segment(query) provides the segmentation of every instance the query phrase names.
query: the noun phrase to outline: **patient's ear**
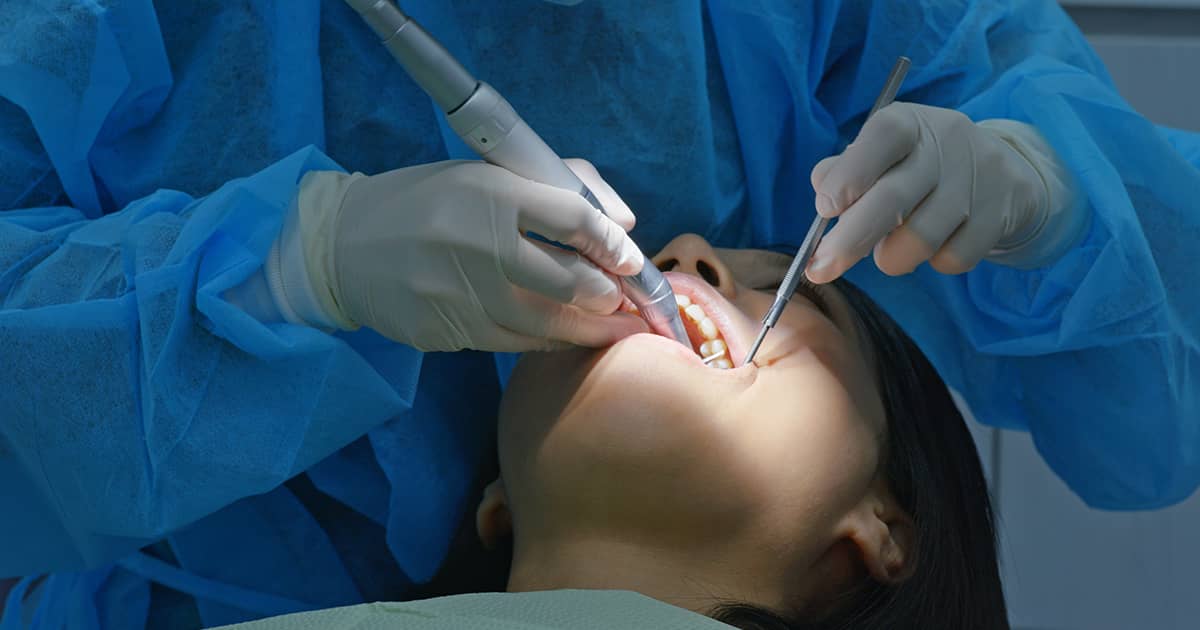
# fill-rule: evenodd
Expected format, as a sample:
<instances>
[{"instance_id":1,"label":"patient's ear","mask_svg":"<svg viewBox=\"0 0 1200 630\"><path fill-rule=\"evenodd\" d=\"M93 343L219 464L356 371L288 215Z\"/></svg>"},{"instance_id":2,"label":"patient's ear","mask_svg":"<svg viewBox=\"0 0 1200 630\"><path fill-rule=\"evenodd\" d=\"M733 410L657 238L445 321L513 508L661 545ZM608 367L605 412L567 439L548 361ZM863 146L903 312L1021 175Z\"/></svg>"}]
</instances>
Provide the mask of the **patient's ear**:
<instances>
[{"instance_id":1,"label":"patient's ear","mask_svg":"<svg viewBox=\"0 0 1200 630\"><path fill-rule=\"evenodd\" d=\"M856 547L868 573L880 583L895 584L906 580L914 573L916 566L916 533L912 518L898 505L884 482L877 482L875 488L843 521L841 535Z\"/></svg>"},{"instance_id":2,"label":"patient's ear","mask_svg":"<svg viewBox=\"0 0 1200 630\"><path fill-rule=\"evenodd\" d=\"M485 488L483 497L477 509L476 516L476 522L477 532L484 547L489 550L494 549L502 539L512 535L512 519L507 503L507 496L502 479L496 479Z\"/></svg>"}]
</instances>

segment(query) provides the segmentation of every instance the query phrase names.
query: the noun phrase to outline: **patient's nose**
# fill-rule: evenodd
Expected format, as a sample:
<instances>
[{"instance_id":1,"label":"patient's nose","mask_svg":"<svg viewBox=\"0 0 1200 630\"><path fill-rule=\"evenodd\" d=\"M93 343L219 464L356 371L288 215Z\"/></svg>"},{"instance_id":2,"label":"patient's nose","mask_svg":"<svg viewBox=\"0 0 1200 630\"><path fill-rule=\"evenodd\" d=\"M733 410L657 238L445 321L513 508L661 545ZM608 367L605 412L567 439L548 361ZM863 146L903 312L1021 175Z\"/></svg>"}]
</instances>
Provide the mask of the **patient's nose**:
<instances>
[{"instance_id":1,"label":"patient's nose","mask_svg":"<svg viewBox=\"0 0 1200 630\"><path fill-rule=\"evenodd\" d=\"M735 288L731 271L721 261L709 243L701 236L694 234L686 234L673 239L651 260L661 271L674 271L694 275L703 279L729 299L735 298Z\"/></svg>"}]
</instances>

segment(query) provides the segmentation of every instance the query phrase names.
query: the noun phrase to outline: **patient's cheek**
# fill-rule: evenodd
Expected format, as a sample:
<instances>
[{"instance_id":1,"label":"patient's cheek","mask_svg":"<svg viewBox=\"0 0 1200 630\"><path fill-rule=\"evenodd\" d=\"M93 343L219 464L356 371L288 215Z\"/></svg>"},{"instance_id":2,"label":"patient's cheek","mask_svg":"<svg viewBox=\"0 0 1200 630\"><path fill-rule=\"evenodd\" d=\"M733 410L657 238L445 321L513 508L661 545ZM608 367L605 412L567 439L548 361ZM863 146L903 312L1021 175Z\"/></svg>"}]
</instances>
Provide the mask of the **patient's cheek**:
<instances>
[{"instance_id":1,"label":"patient's cheek","mask_svg":"<svg viewBox=\"0 0 1200 630\"><path fill-rule=\"evenodd\" d=\"M834 543L819 560L814 567L812 573L815 579L809 582L815 586L815 590L809 594L804 608L810 612L818 613L856 585L863 583L870 576L861 559L861 554L851 541L843 539Z\"/></svg>"}]
</instances>

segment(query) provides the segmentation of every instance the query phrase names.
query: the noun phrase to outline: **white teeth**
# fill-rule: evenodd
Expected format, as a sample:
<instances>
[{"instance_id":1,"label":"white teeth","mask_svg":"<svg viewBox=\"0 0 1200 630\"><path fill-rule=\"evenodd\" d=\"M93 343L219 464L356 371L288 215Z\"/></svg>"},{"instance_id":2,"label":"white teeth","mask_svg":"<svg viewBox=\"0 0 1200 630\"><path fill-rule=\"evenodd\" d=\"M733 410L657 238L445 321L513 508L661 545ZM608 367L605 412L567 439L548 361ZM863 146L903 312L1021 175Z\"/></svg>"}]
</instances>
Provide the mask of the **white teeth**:
<instances>
[{"instance_id":1,"label":"white teeth","mask_svg":"<svg viewBox=\"0 0 1200 630\"><path fill-rule=\"evenodd\" d=\"M694 323L700 334L704 339L697 351L705 364L721 369L732 369L732 363L727 357L727 347L723 339L719 338L719 331L712 319L708 317L702 307L694 303L687 296L676 294L677 305L683 310L684 315Z\"/></svg>"}]
</instances>

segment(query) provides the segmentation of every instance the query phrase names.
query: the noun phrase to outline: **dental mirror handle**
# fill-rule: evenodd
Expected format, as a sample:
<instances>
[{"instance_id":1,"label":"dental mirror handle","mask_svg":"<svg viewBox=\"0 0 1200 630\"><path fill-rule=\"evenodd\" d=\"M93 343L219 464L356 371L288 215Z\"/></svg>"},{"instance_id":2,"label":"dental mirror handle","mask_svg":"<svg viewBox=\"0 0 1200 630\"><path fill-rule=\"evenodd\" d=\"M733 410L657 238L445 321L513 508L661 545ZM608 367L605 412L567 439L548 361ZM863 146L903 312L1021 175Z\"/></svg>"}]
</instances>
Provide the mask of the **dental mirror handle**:
<instances>
[{"instance_id":1,"label":"dental mirror handle","mask_svg":"<svg viewBox=\"0 0 1200 630\"><path fill-rule=\"evenodd\" d=\"M752 361L769 330L775 326L795 291L803 273L816 250L830 220L831 219L817 215L789 267L777 291L771 307L764 316L760 331L741 365L746 365ZM911 60L904 55L897 59L881 91L868 114L867 119L871 118L876 112L892 102L897 94L911 64Z\"/></svg>"},{"instance_id":2,"label":"dental mirror handle","mask_svg":"<svg viewBox=\"0 0 1200 630\"><path fill-rule=\"evenodd\" d=\"M510 104L491 86L474 78L439 42L408 16L391 0L346 0L377 34L394 58L445 113L449 125L463 141L485 160L526 179L579 193L594 207L605 212L598 199L563 161L521 118ZM621 277L626 293L655 332L691 348L672 289L662 273L643 253L643 268L637 275Z\"/></svg>"}]
</instances>

